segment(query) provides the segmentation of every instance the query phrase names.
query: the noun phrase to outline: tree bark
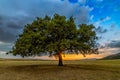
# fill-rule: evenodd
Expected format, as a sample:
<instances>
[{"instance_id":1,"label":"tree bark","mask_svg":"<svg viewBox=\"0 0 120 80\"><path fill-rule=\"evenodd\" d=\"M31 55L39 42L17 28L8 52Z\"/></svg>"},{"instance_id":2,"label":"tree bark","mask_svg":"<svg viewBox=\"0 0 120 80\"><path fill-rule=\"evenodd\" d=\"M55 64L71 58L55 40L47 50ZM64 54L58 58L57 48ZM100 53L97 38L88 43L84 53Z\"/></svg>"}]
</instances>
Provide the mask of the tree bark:
<instances>
[{"instance_id":1,"label":"tree bark","mask_svg":"<svg viewBox=\"0 0 120 80\"><path fill-rule=\"evenodd\" d=\"M62 52L61 50L58 54L59 61L58 66L63 66L63 61L62 56Z\"/></svg>"}]
</instances>

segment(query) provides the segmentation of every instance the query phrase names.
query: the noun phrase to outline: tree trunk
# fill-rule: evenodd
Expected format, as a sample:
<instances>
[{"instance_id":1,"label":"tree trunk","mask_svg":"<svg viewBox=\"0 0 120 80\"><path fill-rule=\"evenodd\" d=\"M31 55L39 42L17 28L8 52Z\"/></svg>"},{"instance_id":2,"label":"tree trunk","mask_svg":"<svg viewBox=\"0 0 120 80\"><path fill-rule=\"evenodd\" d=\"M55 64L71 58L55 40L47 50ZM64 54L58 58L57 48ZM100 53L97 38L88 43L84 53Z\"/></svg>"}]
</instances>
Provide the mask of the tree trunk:
<instances>
[{"instance_id":1,"label":"tree trunk","mask_svg":"<svg viewBox=\"0 0 120 80\"><path fill-rule=\"evenodd\" d=\"M61 50L58 54L59 61L58 66L63 66L62 54L62 52Z\"/></svg>"}]
</instances>

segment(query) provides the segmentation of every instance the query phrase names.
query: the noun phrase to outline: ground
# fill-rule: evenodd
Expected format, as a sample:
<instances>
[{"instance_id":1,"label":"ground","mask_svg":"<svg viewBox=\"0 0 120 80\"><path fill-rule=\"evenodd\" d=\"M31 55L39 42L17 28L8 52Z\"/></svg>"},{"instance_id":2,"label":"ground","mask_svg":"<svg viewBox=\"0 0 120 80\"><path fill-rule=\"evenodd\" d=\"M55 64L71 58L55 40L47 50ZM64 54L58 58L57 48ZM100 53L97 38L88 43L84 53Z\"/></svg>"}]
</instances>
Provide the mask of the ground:
<instances>
[{"instance_id":1,"label":"ground","mask_svg":"<svg viewBox=\"0 0 120 80\"><path fill-rule=\"evenodd\" d=\"M30 60L0 60L0 80L120 80L120 60L88 60L70 61L64 61L64 66L61 67L57 66L57 61L48 61Z\"/></svg>"}]
</instances>

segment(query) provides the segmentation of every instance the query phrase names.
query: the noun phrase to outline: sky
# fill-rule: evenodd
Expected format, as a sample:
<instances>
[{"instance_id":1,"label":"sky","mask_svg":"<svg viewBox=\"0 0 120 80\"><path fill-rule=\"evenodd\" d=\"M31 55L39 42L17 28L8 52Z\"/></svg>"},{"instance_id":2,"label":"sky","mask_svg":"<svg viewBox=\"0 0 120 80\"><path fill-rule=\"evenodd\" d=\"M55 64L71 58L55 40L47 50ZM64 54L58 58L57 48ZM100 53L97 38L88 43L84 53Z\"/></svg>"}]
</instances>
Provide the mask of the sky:
<instances>
[{"instance_id":1,"label":"sky","mask_svg":"<svg viewBox=\"0 0 120 80\"><path fill-rule=\"evenodd\" d=\"M119 17L120 11L120 0L0 0L0 58L9 57L14 57L11 55L6 55L5 53L9 51L12 47L14 45L15 41L18 37L19 34L22 33L23 28L24 30L24 25L25 25L32 22L37 17L43 17L46 15L48 15L52 17L55 13L57 13L61 15L65 15L67 18L71 16L73 16L75 19L76 26L77 25L84 23L89 24L93 24L96 28L97 34L99 37L98 44L99 42L100 48L100 53L103 53L104 55L108 55L120 52L120 15Z\"/></svg>"}]
</instances>

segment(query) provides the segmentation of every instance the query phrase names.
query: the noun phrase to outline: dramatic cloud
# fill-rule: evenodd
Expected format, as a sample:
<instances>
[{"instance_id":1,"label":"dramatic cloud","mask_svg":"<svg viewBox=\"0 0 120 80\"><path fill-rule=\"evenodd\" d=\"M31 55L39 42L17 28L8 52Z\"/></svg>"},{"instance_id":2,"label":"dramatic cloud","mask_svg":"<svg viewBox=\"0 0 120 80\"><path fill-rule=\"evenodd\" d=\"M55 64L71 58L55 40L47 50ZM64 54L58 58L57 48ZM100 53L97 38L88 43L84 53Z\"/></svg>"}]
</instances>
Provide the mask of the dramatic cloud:
<instances>
[{"instance_id":1,"label":"dramatic cloud","mask_svg":"<svg viewBox=\"0 0 120 80\"><path fill-rule=\"evenodd\" d=\"M18 35L24 26L29 20L30 19L26 18L22 16L21 15L22 19L18 17L13 17L2 15L0 15L1 16L0 21L0 41L5 42L14 42L18 36ZM27 20L25 19L29 19Z\"/></svg>"},{"instance_id":2,"label":"dramatic cloud","mask_svg":"<svg viewBox=\"0 0 120 80\"><path fill-rule=\"evenodd\" d=\"M112 40L111 42L107 44L107 47L114 48L120 48L120 41L118 40Z\"/></svg>"},{"instance_id":3,"label":"dramatic cloud","mask_svg":"<svg viewBox=\"0 0 120 80\"><path fill-rule=\"evenodd\" d=\"M0 16L0 25L4 24L3 23L2 20L3 20L2 16Z\"/></svg>"},{"instance_id":4,"label":"dramatic cloud","mask_svg":"<svg viewBox=\"0 0 120 80\"><path fill-rule=\"evenodd\" d=\"M112 19L108 16L104 18L102 18L101 17L100 22L104 22L109 20Z\"/></svg>"},{"instance_id":5,"label":"dramatic cloud","mask_svg":"<svg viewBox=\"0 0 120 80\"><path fill-rule=\"evenodd\" d=\"M44 17L46 15L53 16L54 13L57 13L61 15L65 15L67 17L73 16L78 24L83 23L88 23L90 21L90 17L89 13L94 9L84 5L80 6L79 3L81 3L82 4L86 2L86 0L63 0L65 1L57 0L29 0L29 4L28 1L20 0L11 0L13 1L3 0L5 1L0 1L0 6L1 10L0 15L0 41L5 42L10 42L15 41L18 35L22 30L25 24L29 23L37 17ZM77 3L75 4L70 4L72 3Z\"/></svg>"},{"instance_id":6,"label":"dramatic cloud","mask_svg":"<svg viewBox=\"0 0 120 80\"><path fill-rule=\"evenodd\" d=\"M93 8L91 8L88 6L81 6L83 7L79 7L81 8L77 10L79 11L75 13L78 15L75 15L75 19L76 18L78 23L89 23L90 19L90 15L89 14L91 10L92 12ZM79 16L78 14L79 12Z\"/></svg>"},{"instance_id":7,"label":"dramatic cloud","mask_svg":"<svg viewBox=\"0 0 120 80\"><path fill-rule=\"evenodd\" d=\"M108 32L110 32L110 30L112 27L110 25L108 29L105 24L104 26L103 24L111 19L111 17L107 16L104 18L100 18L98 21L94 22L94 26L96 27L96 31L98 34L99 39L102 39L106 37L105 33L106 34ZM91 17L91 20L94 16L93 14ZM103 34L104 34L104 35L103 36Z\"/></svg>"},{"instance_id":8,"label":"dramatic cloud","mask_svg":"<svg viewBox=\"0 0 120 80\"><path fill-rule=\"evenodd\" d=\"M102 34L100 33L105 33L109 30L105 29L104 29L100 26L96 28L96 32Z\"/></svg>"},{"instance_id":9,"label":"dramatic cloud","mask_svg":"<svg viewBox=\"0 0 120 80\"><path fill-rule=\"evenodd\" d=\"M0 40L4 42L11 42L15 40L16 39L16 35L13 34L9 32L4 30L1 28L0 29Z\"/></svg>"},{"instance_id":10,"label":"dramatic cloud","mask_svg":"<svg viewBox=\"0 0 120 80\"><path fill-rule=\"evenodd\" d=\"M106 18L101 18L93 24L98 27L99 26L104 22L109 21L111 18L108 16L104 17Z\"/></svg>"}]
</instances>

